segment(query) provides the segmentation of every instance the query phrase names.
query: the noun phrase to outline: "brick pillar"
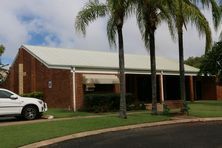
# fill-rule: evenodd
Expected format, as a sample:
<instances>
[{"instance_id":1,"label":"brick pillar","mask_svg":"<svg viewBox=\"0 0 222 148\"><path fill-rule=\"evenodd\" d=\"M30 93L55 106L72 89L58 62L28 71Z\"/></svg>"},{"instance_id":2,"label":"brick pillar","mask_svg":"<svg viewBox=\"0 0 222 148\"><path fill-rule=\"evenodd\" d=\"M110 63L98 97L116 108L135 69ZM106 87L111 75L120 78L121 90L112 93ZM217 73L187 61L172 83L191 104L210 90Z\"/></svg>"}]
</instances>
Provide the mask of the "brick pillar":
<instances>
[{"instance_id":1,"label":"brick pillar","mask_svg":"<svg viewBox=\"0 0 222 148\"><path fill-rule=\"evenodd\" d=\"M222 83L217 83L216 86L217 95L216 99L218 100L222 100Z\"/></svg>"},{"instance_id":2,"label":"brick pillar","mask_svg":"<svg viewBox=\"0 0 222 148\"><path fill-rule=\"evenodd\" d=\"M194 99L194 89L193 76L189 76L189 83L190 95L190 99L193 103Z\"/></svg>"},{"instance_id":3,"label":"brick pillar","mask_svg":"<svg viewBox=\"0 0 222 148\"><path fill-rule=\"evenodd\" d=\"M81 73L76 73L75 76L75 80L76 94L76 108L77 110L83 107L84 100L84 96L83 83L83 77Z\"/></svg>"}]
</instances>

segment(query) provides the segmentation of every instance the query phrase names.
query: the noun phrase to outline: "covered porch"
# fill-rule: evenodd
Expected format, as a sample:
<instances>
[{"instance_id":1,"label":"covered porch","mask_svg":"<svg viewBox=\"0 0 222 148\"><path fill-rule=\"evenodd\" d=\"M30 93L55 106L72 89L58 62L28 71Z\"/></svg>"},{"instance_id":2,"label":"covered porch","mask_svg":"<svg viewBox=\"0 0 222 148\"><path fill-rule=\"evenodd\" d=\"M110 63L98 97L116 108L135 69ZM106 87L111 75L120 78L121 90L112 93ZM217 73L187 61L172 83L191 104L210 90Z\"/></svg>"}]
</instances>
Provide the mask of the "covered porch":
<instances>
[{"instance_id":1,"label":"covered porch","mask_svg":"<svg viewBox=\"0 0 222 148\"><path fill-rule=\"evenodd\" d=\"M152 102L151 81L151 75L145 74L127 74L126 77L126 92L128 93L132 93L134 96L137 102L150 103ZM158 103L161 103L167 100L180 100L180 88L179 75L164 75L160 73L161 74L157 74L157 99ZM192 101L200 97L200 93L196 91L202 86L196 85L197 78L196 77L198 76L189 75L185 76L186 92L186 99Z\"/></svg>"}]
</instances>

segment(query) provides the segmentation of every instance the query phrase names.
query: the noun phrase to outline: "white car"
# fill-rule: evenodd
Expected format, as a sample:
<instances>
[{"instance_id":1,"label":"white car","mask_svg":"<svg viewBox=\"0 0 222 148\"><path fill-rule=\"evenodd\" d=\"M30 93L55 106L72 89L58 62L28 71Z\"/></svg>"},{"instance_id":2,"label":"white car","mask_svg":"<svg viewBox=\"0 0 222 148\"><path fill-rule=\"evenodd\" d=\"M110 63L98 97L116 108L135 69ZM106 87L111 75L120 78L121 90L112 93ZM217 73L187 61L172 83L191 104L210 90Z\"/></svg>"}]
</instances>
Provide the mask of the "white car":
<instances>
[{"instance_id":1,"label":"white car","mask_svg":"<svg viewBox=\"0 0 222 148\"><path fill-rule=\"evenodd\" d=\"M32 120L38 118L42 116L43 112L47 111L47 104L41 100L34 98L32 98L22 97L8 90L0 88L0 116L12 116L21 117L21 116L27 120Z\"/></svg>"}]
</instances>

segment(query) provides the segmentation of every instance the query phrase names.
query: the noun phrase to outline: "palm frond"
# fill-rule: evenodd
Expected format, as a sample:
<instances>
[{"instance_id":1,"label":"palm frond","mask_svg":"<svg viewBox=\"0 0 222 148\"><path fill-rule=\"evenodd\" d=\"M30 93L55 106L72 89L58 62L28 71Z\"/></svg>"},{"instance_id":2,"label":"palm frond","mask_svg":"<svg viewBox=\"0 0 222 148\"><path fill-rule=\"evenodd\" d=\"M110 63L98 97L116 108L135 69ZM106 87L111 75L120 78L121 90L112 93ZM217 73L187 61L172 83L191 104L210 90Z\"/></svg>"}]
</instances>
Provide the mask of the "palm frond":
<instances>
[{"instance_id":1,"label":"palm frond","mask_svg":"<svg viewBox=\"0 0 222 148\"><path fill-rule=\"evenodd\" d=\"M107 23L107 35L110 47L114 46L115 48L116 46L116 40L117 28L115 24L114 18L110 17Z\"/></svg>"},{"instance_id":2,"label":"palm frond","mask_svg":"<svg viewBox=\"0 0 222 148\"><path fill-rule=\"evenodd\" d=\"M212 16L215 29L218 29L219 25L220 25L222 12L220 6L220 5L222 1L220 0L191 0L191 2L192 2L197 6L198 6L202 5L203 9L205 6L209 8L210 6L212 11ZM189 0L185 0L187 1Z\"/></svg>"},{"instance_id":3,"label":"palm frond","mask_svg":"<svg viewBox=\"0 0 222 148\"><path fill-rule=\"evenodd\" d=\"M186 14L186 19L190 21L197 29L199 33L199 35L201 35L205 34L206 42L205 47L205 51L209 50L211 47L212 41L211 30L208 22L205 17L201 12L195 5L191 4L192 5L186 5L184 9L184 13Z\"/></svg>"},{"instance_id":4,"label":"palm frond","mask_svg":"<svg viewBox=\"0 0 222 148\"><path fill-rule=\"evenodd\" d=\"M86 34L86 25L87 27L89 23L93 21L99 17L103 17L105 16L107 12L107 8L105 4L101 3L100 4L98 0L93 0L95 1L89 1L86 5L78 14L76 18L75 25L75 29L80 32L84 35Z\"/></svg>"}]
</instances>

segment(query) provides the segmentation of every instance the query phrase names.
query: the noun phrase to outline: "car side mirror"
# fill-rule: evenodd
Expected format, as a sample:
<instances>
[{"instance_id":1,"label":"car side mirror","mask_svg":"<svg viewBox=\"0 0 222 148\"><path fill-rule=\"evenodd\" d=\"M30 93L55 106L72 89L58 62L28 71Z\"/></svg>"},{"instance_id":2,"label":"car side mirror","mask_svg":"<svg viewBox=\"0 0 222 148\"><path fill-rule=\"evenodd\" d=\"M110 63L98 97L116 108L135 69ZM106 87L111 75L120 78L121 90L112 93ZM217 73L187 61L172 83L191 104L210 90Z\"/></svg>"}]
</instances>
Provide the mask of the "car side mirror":
<instances>
[{"instance_id":1,"label":"car side mirror","mask_svg":"<svg viewBox=\"0 0 222 148\"><path fill-rule=\"evenodd\" d=\"M15 95L11 95L10 98L14 100L18 99L19 98Z\"/></svg>"}]
</instances>

